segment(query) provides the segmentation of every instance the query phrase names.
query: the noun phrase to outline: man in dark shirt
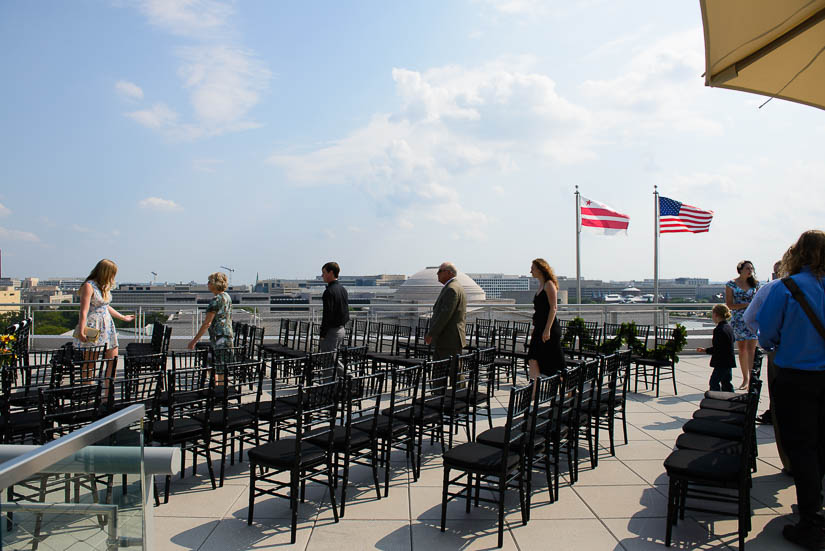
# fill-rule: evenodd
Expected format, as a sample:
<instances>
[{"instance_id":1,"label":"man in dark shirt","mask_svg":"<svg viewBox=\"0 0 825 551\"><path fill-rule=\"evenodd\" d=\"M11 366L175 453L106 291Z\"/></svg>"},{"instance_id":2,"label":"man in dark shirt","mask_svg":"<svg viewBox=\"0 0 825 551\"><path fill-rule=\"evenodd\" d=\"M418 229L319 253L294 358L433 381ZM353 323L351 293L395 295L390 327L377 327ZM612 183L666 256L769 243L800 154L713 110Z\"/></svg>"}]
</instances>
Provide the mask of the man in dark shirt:
<instances>
[{"instance_id":1,"label":"man in dark shirt","mask_svg":"<svg viewBox=\"0 0 825 551\"><path fill-rule=\"evenodd\" d=\"M322 268L322 279L328 285L322 296L323 312L320 334L319 348L321 352L336 351L339 345L343 342L345 334L345 325L349 319L348 302L348 295L346 290L338 281L340 266L335 262L327 262Z\"/></svg>"}]
</instances>

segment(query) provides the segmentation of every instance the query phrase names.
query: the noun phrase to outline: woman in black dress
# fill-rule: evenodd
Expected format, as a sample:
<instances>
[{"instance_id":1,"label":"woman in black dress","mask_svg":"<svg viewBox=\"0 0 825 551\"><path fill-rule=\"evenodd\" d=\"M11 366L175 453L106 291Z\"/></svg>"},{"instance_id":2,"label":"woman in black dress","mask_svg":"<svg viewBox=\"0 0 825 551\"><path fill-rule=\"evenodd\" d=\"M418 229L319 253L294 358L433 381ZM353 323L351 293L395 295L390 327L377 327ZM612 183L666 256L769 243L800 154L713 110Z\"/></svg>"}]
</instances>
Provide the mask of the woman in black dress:
<instances>
[{"instance_id":1,"label":"woman in black dress","mask_svg":"<svg viewBox=\"0 0 825 551\"><path fill-rule=\"evenodd\" d=\"M557 305L558 281L552 269L544 259L538 258L531 263L531 275L538 279L540 289L534 298L533 334L528 349L528 377L535 380L540 375L550 376L560 371L565 367L564 355L561 344L562 331L559 322L556 317Z\"/></svg>"}]
</instances>

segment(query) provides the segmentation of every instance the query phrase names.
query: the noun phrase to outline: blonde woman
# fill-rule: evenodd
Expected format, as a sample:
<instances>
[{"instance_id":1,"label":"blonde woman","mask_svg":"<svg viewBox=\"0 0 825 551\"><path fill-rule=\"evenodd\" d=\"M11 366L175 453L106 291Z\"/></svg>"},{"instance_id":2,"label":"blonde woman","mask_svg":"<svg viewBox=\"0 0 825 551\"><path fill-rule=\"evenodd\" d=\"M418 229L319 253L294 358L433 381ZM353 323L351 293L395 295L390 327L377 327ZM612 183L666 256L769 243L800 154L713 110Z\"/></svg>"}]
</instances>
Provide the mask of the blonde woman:
<instances>
[{"instance_id":1,"label":"blonde woman","mask_svg":"<svg viewBox=\"0 0 825 551\"><path fill-rule=\"evenodd\" d=\"M564 369L565 361L561 343L561 326L556 316L557 308L558 282L553 270L544 259L538 258L531 263L531 275L538 280L540 290L534 297L533 334L529 344L528 353L528 370L530 379L536 379L541 375L550 376Z\"/></svg>"},{"instance_id":2,"label":"blonde woman","mask_svg":"<svg viewBox=\"0 0 825 551\"><path fill-rule=\"evenodd\" d=\"M134 315L122 315L110 305L111 297L111 290L114 285L118 267L112 260L104 259L98 262L79 289L80 301L80 310L78 324L79 338L75 338L73 342L75 347L81 349L93 346L108 345L105 354L106 359L116 358L118 354L118 340L113 317L128 322L134 320ZM87 328L97 329L99 333L95 339L87 338ZM106 373L106 376L114 377L114 372Z\"/></svg>"},{"instance_id":3,"label":"blonde woman","mask_svg":"<svg viewBox=\"0 0 825 551\"><path fill-rule=\"evenodd\" d=\"M214 296L208 306L204 320L196 335L188 344L188 349L194 349L199 340L208 330L210 341L214 351L216 363L224 364L232 360L231 355L231 350L233 339L231 312L231 306L232 302L229 294L225 292L228 286L227 276L219 271L208 276L208 289Z\"/></svg>"}]
</instances>

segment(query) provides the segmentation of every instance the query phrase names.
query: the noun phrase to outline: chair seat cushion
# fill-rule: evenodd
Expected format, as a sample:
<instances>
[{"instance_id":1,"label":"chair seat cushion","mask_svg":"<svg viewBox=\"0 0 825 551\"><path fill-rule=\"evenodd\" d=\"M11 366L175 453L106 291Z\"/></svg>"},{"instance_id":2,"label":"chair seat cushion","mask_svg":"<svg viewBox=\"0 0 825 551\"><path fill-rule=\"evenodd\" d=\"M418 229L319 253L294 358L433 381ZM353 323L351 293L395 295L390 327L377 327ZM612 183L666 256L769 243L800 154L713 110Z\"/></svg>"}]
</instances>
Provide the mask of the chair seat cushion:
<instances>
[{"instance_id":1,"label":"chair seat cushion","mask_svg":"<svg viewBox=\"0 0 825 551\"><path fill-rule=\"evenodd\" d=\"M193 418L182 418L174 420L174 430L170 433L168 420L163 420L155 422L153 426L153 439L162 442L170 442L175 443L193 439L202 435L204 430L204 426L202 422Z\"/></svg>"},{"instance_id":2,"label":"chair seat cushion","mask_svg":"<svg viewBox=\"0 0 825 551\"><path fill-rule=\"evenodd\" d=\"M212 411L209 417L209 421L211 430L231 430L247 426L251 426L254 422L256 418L248 411L244 409L239 409L234 408L227 410L225 422L223 412L219 410ZM193 417L202 423L205 419L205 415L197 415Z\"/></svg>"},{"instance_id":3,"label":"chair seat cushion","mask_svg":"<svg viewBox=\"0 0 825 551\"><path fill-rule=\"evenodd\" d=\"M441 417L440 412L435 409L417 407L407 407L395 412L393 419L403 422L408 423L412 420L416 425L429 425L440 421ZM381 413L389 418L389 407Z\"/></svg>"},{"instance_id":4,"label":"chair seat cushion","mask_svg":"<svg viewBox=\"0 0 825 551\"><path fill-rule=\"evenodd\" d=\"M454 468L476 472L493 473L500 472L502 468L502 462L506 461L507 471L518 465L520 458L518 454L495 447L475 442L470 442L454 447L443 454L444 467Z\"/></svg>"},{"instance_id":5,"label":"chair seat cushion","mask_svg":"<svg viewBox=\"0 0 825 551\"><path fill-rule=\"evenodd\" d=\"M713 481L721 483L733 483L739 478L741 460L740 456L692 450L676 450L667 457L664 463L665 468L669 476L676 476Z\"/></svg>"},{"instance_id":6,"label":"chair seat cushion","mask_svg":"<svg viewBox=\"0 0 825 551\"><path fill-rule=\"evenodd\" d=\"M677 449L685 449L708 452L737 455L742 453L742 446L740 442L736 440L732 440L695 433L683 433L677 439L675 444Z\"/></svg>"},{"instance_id":7,"label":"chair seat cushion","mask_svg":"<svg viewBox=\"0 0 825 551\"><path fill-rule=\"evenodd\" d=\"M743 427L741 426L702 419L691 419L682 426L683 432L703 434L731 440L739 440L743 438Z\"/></svg>"},{"instance_id":8,"label":"chair seat cushion","mask_svg":"<svg viewBox=\"0 0 825 551\"><path fill-rule=\"evenodd\" d=\"M307 441L302 442L300 463L296 455L296 438L285 438L252 448L248 452L248 457L251 463L283 469L287 469L296 464L305 465L321 464L325 460L326 453L324 449Z\"/></svg>"},{"instance_id":9,"label":"chair seat cushion","mask_svg":"<svg viewBox=\"0 0 825 551\"><path fill-rule=\"evenodd\" d=\"M12 413L9 420L4 416L0 418L0 429L1 427L4 431L10 422L10 426L12 433L20 434L27 433L37 430L40 425L41 417L39 411L35 411L31 412Z\"/></svg>"},{"instance_id":10,"label":"chair seat cushion","mask_svg":"<svg viewBox=\"0 0 825 551\"><path fill-rule=\"evenodd\" d=\"M126 347L126 355L131 357L138 356L150 355L155 353L151 343L129 343Z\"/></svg>"},{"instance_id":11,"label":"chair seat cushion","mask_svg":"<svg viewBox=\"0 0 825 551\"><path fill-rule=\"evenodd\" d=\"M380 415L376 423L377 434L383 438L389 437L390 427L390 420L388 416ZM395 436L402 434L410 429L408 421L402 421L397 419L393 419L392 435ZM353 424L353 429L365 432L372 430L372 419L363 419Z\"/></svg>"},{"instance_id":12,"label":"chair seat cushion","mask_svg":"<svg viewBox=\"0 0 825 551\"><path fill-rule=\"evenodd\" d=\"M477 392L475 398L475 404L484 404L488 403L489 399L489 394L482 392ZM456 398L464 403L468 402L469 389L462 389L456 391Z\"/></svg>"},{"instance_id":13,"label":"chair seat cushion","mask_svg":"<svg viewBox=\"0 0 825 551\"><path fill-rule=\"evenodd\" d=\"M640 365L644 366L657 367L671 366L672 364L670 360L660 360L652 358L648 358L634 357L631 361L638 366Z\"/></svg>"},{"instance_id":14,"label":"chair seat cushion","mask_svg":"<svg viewBox=\"0 0 825 551\"><path fill-rule=\"evenodd\" d=\"M699 419L723 423L740 426L744 425L746 418L745 414L726 411L721 411L709 409L700 409L695 411L692 415L693 419Z\"/></svg>"},{"instance_id":15,"label":"chair seat cushion","mask_svg":"<svg viewBox=\"0 0 825 551\"><path fill-rule=\"evenodd\" d=\"M501 449L504 445L505 432L506 430L504 426L498 426L484 431L477 435L476 442ZM511 447L518 447L520 444L519 440L512 443ZM537 442L540 436L541 435L536 435ZM534 441L534 445L538 446L538 443ZM544 439L542 436L541 443L543 443Z\"/></svg>"},{"instance_id":16,"label":"chair seat cushion","mask_svg":"<svg viewBox=\"0 0 825 551\"><path fill-rule=\"evenodd\" d=\"M704 393L705 398L713 399L718 400L729 400L741 402L747 402L747 393L741 393L718 391L711 391L709 390Z\"/></svg>"},{"instance_id":17,"label":"chair seat cushion","mask_svg":"<svg viewBox=\"0 0 825 551\"><path fill-rule=\"evenodd\" d=\"M709 398L705 398L700 403L700 409L704 409L744 414L747 408L747 403L738 401L724 400L720 400Z\"/></svg>"},{"instance_id":18,"label":"chair seat cushion","mask_svg":"<svg viewBox=\"0 0 825 551\"><path fill-rule=\"evenodd\" d=\"M360 450L370 445L370 438L368 432L359 430L352 430L351 433L349 449L354 450ZM342 426L336 426L333 431L333 448L337 451L342 451L346 449L346 427ZM328 435L324 434L317 437L313 437L308 440L314 444L322 448L326 447Z\"/></svg>"}]
</instances>

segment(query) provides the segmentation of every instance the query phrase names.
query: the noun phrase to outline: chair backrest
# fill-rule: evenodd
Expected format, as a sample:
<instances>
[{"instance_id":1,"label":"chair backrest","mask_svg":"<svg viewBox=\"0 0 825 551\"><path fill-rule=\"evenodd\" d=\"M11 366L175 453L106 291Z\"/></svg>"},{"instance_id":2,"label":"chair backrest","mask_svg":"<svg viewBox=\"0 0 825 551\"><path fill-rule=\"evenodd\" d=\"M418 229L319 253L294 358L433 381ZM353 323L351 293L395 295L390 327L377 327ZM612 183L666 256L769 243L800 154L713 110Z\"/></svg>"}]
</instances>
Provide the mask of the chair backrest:
<instances>
[{"instance_id":1,"label":"chair backrest","mask_svg":"<svg viewBox=\"0 0 825 551\"><path fill-rule=\"evenodd\" d=\"M491 397L495 388L496 370L495 364L496 348L480 348L476 350L476 368L478 376L478 386L485 385L487 392Z\"/></svg>"},{"instance_id":2,"label":"chair backrest","mask_svg":"<svg viewBox=\"0 0 825 551\"><path fill-rule=\"evenodd\" d=\"M70 359L72 354L71 352L67 352L66 348L62 347L57 349L37 350L31 350L29 353L29 363L36 365L42 365L51 363L54 361L63 361L64 357Z\"/></svg>"},{"instance_id":3,"label":"chair backrest","mask_svg":"<svg viewBox=\"0 0 825 551\"><path fill-rule=\"evenodd\" d=\"M742 453L740 459L740 467L739 472L741 477L749 476L753 455L755 452L756 441L755 434L755 422L762 385L762 381L758 379L750 382L749 386L746 410L745 415L745 421L741 444Z\"/></svg>"},{"instance_id":4,"label":"chair backrest","mask_svg":"<svg viewBox=\"0 0 825 551\"><path fill-rule=\"evenodd\" d=\"M277 338L277 344L284 346L288 346L289 330L289 320L285 318L281 318L279 321L279 328Z\"/></svg>"},{"instance_id":5,"label":"chair backrest","mask_svg":"<svg viewBox=\"0 0 825 551\"><path fill-rule=\"evenodd\" d=\"M166 356L160 352L156 354L137 356L126 356L124 359L124 378L132 378L144 375L155 375L165 371L166 365Z\"/></svg>"},{"instance_id":6,"label":"chair backrest","mask_svg":"<svg viewBox=\"0 0 825 551\"><path fill-rule=\"evenodd\" d=\"M582 367L582 376L580 376L578 394L579 394L578 405L579 411L589 411L593 405L593 401L596 397L600 384L599 378L600 370L600 366L605 357L603 355L599 357L591 359L585 361Z\"/></svg>"},{"instance_id":7,"label":"chair backrest","mask_svg":"<svg viewBox=\"0 0 825 551\"><path fill-rule=\"evenodd\" d=\"M399 412L413 407L418 399L424 368L423 364L405 367L393 367L391 371L391 378L389 399L390 405L388 411L388 415L391 427L394 419Z\"/></svg>"},{"instance_id":8,"label":"chair backrest","mask_svg":"<svg viewBox=\"0 0 825 551\"><path fill-rule=\"evenodd\" d=\"M374 325L375 327L376 331L372 334L373 340L373 348L376 353L394 353L395 347L395 342L397 325L388 323L377 323L375 324L370 324L371 331Z\"/></svg>"},{"instance_id":9,"label":"chair backrest","mask_svg":"<svg viewBox=\"0 0 825 551\"><path fill-rule=\"evenodd\" d=\"M200 368L176 369L167 372L168 406L162 414L168 421L168 431L170 435L174 432L175 424L182 419L202 414L206 420L204 428L204 435L208 434L209 428L209 415L213 409L212 374L214 368L208 367Z\"/></svg>"},{"instance_id":10,"label":"chair backrest","mask_svg":"<svg viewBox=\"0 0 825 551\"><path fill-rule=\"evenodd\" d=\"M298 393L298 405L296 413L296 430L295 435L296 441L295 452L296 458L300 458L305 441L311 438L313 443L317 443L321 439L326 438L326 448L331 454L333 441L333 432L336 420L341 391L340 380L309 386L299 386Z\"/></svg>"},{"instance_id":11,"label":"chair backrest","mask_svg":"<svg viewBox=\"0 0 825 551\"><path fill-rule=\"evenodd\" d=\"M510 392L504 438L503 441L505 450L517 450L521 454L529 436L530 431L529 422L534 381L531 380L528 384L520 387L513 387ZM507 453L503 453L502 458L501 470L506 471L508 466Z\"/></svg>"},{"instance_id":12,"label":"chair backrest","mask_svg":"<svg viewBox=\"0 0 825 551\"><path fill-rule=\"evenodd\" d=\"M202 368L207 366L208 356L208 349L195 349L197 350L185 351L172 351L171 356L172 361L171 363L172 369L181 369Z\"/></svg>"},{"instance_id":13,"label":"chair backrest","mask_svg":"<svg viewBox=\"0 0 825 551\"><path fill-rule=\"evenodd\" d=\"M413 332L411 326L401 325L397 325L395 328L395 336L393 354L400 356L409 352Z\"/></svg>"},{"instance_id":14,"label":"chair backrest","mask_svg":"<svg viewBox=\"0 0 825 551\"><path fill-rule=\"evenodd\" d=\"M298 321L297 338L297 342L295 342L293 348L307 352L311 352L312 338L312 323L305 321Z\"/></svg>"},{"instance_id":15,"label":"chair backrest","mask_svg":"<svg viewBox=\"0 0 825 551\"><path fill-rule=\"evenodd\" d=\"M152 324L152 334L150 343L153 353L161 353L164 339L165 325L157 321Z\"/></svg>"},{"instance_id":16,"label":"chair backrest","mask_svg":"<svg viewBox=\"0 0 825 551\"><path fill-rule=\"evenodd\" d=\"M496 338L496 331L490 322L492 320L483 320L488 323L478 324L481 320L477 320L477 324L475 332L475 346L478 348L485 347L491 347L495 346Z\"/></svg>"},{"instance_id":17,"label":"chair backrest","mask_svg":"<svg viewBox=\"0 0 825 551\"><path fill-rule=\"evenodd\" d=\"M131 405L143 404L145 408L145 418L149 423L155 420L159 411L160 403L160 393L166 373L160 372L156 373L110 380L109 384L111 389L105 402L104 407L107 414L123 409Z\"/></svg>"},{"instance_id":18,"label":"chair backrest","mask_svg":"<svg viewBox=\"0 0 825 551\"><path fill-rule=\"evenodd\" d=\"M223 419L223 426L227 426L226 421L231 409L239 407L242 403L253 406L254 415L257 415L262 394L264 373L263 362L258 360L228 363L223 368L222 376L218 376L213 371L211 384L215 409L221 412Z\"/></svg>"},{"instance_id":19,"label":"chair backrest","mask_svg":"<svg viewBox=\"0 0 825 551\"><path fill-rule=\"evenodd\" d=\"M80 361L93 360L104 357L108 345L104 344L102 345L98 345L79 347L71 347L72 357L71 356L72 361Z\"/></svg>"},{"instance_id":20,"label":"chair backrest","mask_svg":"<svg viewBox=\"0 0 825 551\"><path fill-rule=\"evenodd\" d=\"M362 374L366 371L367 363L367 346L359 346L343 347L338 350L339 359L347 373L353 375L358 375Z\"/></svg>"},{"instance_id":21,"label":"chair backrest","mask_svg":"<svg viewBox=\"0 0 825 551\"><path fill-rule=\"evenodd\" d=\"M574 418L577 413L578 399L578 392L583 374L583 366L579 364L568 366L561 374L561 379L559 404L557 410L557 417L553 428L556 436L563 427L571 427L575 426L575 420Z\"/></svg>"},{"instance_id":22,"label":"chair backrest","mask_svg":"<svg viewBox=\"0 0 825 551\"><path fill-rule=\"evenodd\" d=\"M510 320L494 320L493 322L493 326L496 330L507 329L510 327Z\"/></svg>"},{"instance_id":23,"label":"chair backrest","mask_svg":"<svg viewBox=\"0 0 825 551\"><path fill-rule=\"evenodd\" d=\"M422 418L425 404L427 408L439 410L443 409L444 400L448 393L450 381L450 375L452 367L452 358L436 360L425 362L422 374L421 383L421 397L416 406L419 410L418 418Z\"/></svg>"},{"instance_id":24,"label":"chair backrest","mask_svg":"<svg viewBox=\"0 0 825 551\"><path fill-rule=\"evenodd\" d=\"M40 390L39 410L41 419L40 442L45 443L59 436L63 436L88 424L98 419L101 409L101 394L103 385L101 380L95 380L76 385Z\"/></svg>"},{"instance_id":25,"label":"chair backrest","mask_svg":"<svg viewBox=\"0 0 825 551\"><path fill-rule=\"evenodd\" d=\"M297 392L298 387L302 385L306 374L306 363L304 358L278 358L268 357L264 364L269 363L271 386L270 394L274 397L280 395L291 395Z\"/></svg>"},{"instance_id":26,"label":"chair backrest","mask_svg":"<svg viewBox=\"0 0 825 551\"><path fill-rule=\"evenodd\" d=\"M380 406L386 374L385 372L379 372L374 374L346 375L343 384L342 401L343 415L347 441L351 440L353 421L368 421L366 431L373 441L377 433Z\"/></svg>"},{"instance_id":27,"label":"chair backrest","mask_svg":"<svg viewBox=\"0 0 825 551\"><path fill-rule=\"evenodd\" d=\"M80 384L82 381L99 380L113 376L116 372L118 357L108 358L101 357L95 359L81 360L75 360L67 364L54 364L51 374L52 376L51 387L55 388L63 386L72 386Z\"/></svg>"},{"instance_id":28,"label":"chair backrest","mask_svg":"<svg viewBox=\"0 0 825 551\"><path fill-rule=\"evenodd\" d=\"M617 357L616 361L618 362L616 382L616 395L620 397L622 403L624 403L625 395L629 390L631 366L632 360L632 350L626 350L613 355Z\"/></svg>"},{"instance_id":29,"label":"chair backrest","mask_svg":"<svg viewBox=\"0 0 825 551\"><path fill-rule=\"evenodd\" d=\"M257 326L250 326L250 336L247 354L247 358L256 360L261 359L263 352L263 345L265 334L265 328Z\"/></svg>"},{"instance_id":30,"label":"chair backrest","mask_svg":"<svg viewBox=\"0 0 825 551\"><path fill-rule=\"evenodd\" d=\"M369 322L367 319L351 319L352 325L352 329L348 343L351 346L357 347L359 346L367 346L367 338Z\"/></svg>"},{"instance_id":31,"label":"chair backrest","mask_svg":"<svg viewBox=\"0 0 825 551\"><path fill-rule=\"evenodd\" d=\"M550 376L540 376L535 382L536 388L533 406L531 413L532 419L530 440L534 441L535 435L541 434L549 443L556 419L558 404L560 396L561 376L557 373Z\"/></svg>"},{"instance_id":32,"label":"chair backrest","mask_svg":"<svg viewBox=\"0 0 825 551\"><path fill-rule=\"evenodd\" d=\"M424 333L428 331L431 319L430 317L419 317L417 323L417 327L423 329Z\"/></svg>"},{"instance_id":33,"label":"chair backrest","mask_svg":"<svg viewBox=\"0 0 825 551\"><path fill-rule=\"evenodd\" d=\"M466 342L471 343L474 339L476 328L476 324L472 322L466 322L465 325L465 332Z\"/></svg>"},{"instance_id":34,"label":"chair backrest","mask_svg":"<svg viewBox=\"0 0 825 551\"><path fill-rule=\"evenodd\" d=\"M306 372L304 384L307 385L321 384L336 380L337 374L337 368L334 351L327 352L317 352L306 355Z\"/></svg>"},{"instance_id":35,"label":"chair backrest","mask_svg":"<svg viewBox=\"0 0 825 551\"><path fill-rule=\"evenodd\" d=\"M579 340L579 351L580 355L591 355L598 354L600 346L603 341L603 329L597 325L595 327L591 327L586 329L589 339L585 339L583 338Z\"/></svg>"},{"instance_id":36,"label":"chair backrest","mask_svg":"<svg viewBox=\"0 0 825 551\"><path fill-rule=\"evenodd\" d=\"M474 352L463 354L454 355L451 365L449 377L449 393L450 399L449 403L455 408L457 405L456 396L466 394L468 403L474 403L476 395L478 391L478 381L479 375L477 359L477 354Z\"/></svg>"}]
</instances>

